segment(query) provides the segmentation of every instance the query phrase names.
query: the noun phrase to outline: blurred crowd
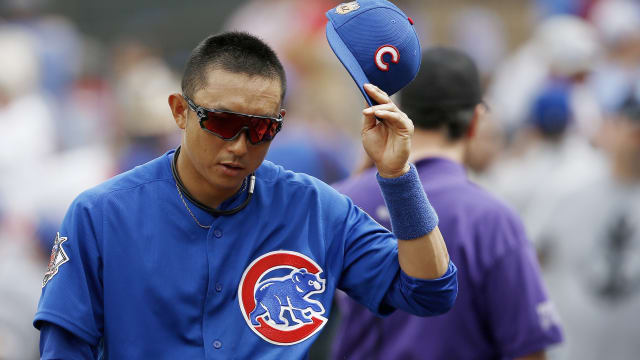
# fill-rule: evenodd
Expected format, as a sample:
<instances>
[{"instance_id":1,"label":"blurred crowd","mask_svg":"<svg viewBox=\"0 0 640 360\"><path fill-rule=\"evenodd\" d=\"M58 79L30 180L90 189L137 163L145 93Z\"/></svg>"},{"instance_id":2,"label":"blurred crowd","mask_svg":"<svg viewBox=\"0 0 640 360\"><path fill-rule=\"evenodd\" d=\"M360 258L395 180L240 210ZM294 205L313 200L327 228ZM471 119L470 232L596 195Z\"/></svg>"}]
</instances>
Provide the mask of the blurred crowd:
<instances>
[{"instance_id":1,"label":"blurred crowd","mask_svg":"<svg viewBox=\"0 0 640 360\"><path fill-rule=\"evenodd\" d=\"M544 279L566 334L566 342L550 353L553 359L583 359L582 352L596 352L596 358L629 359L640 354L640 322L636 321L640 308L640 3L633 0L526 0L509 2L512 12L499 11L504 2L448 1L404 1L397 2L415 21L423 48L442 43L465 50L479 65L485 86L485 102L488 108L466 160L472 178L518 211L537 250ZM40 10L40 1L5 1L0 14L0 359L37 359L38 333L31 325L52 243L67 206L83 190L178 146L180 135L167 104L168 94L180 91L181 65L169 64L168 55L131 34L129 38L107 43L78 28L70 18ZM305 172L332 184L367 166L359 142L360 112L365 104L357 88L326 43L324 13L339 1L252 0L243 3L219 29L245 30L264 38L280 56L288 75L285 126L272 145L266 158L294 171ZM326 358L327 344L320 343L311 357ZM187 50L212 30L203 25L202 35L185 43ZM520 35L514 36L512 22L520 22Z\"/></svg>"}]
</instances>

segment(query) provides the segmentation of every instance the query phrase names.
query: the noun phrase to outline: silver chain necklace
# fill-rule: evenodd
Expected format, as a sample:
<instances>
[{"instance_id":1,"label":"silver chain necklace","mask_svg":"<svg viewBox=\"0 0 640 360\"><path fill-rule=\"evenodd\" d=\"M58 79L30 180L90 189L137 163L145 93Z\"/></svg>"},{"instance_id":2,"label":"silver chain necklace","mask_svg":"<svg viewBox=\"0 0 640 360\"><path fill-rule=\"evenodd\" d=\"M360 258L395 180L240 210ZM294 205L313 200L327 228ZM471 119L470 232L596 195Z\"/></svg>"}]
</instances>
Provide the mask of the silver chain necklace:
<instances>
[{"instance_id":1,"label":"silver chain necklace","mask_svg":"<svg viewBox=\"0 0 640 360\"><path fill-rule=\"evenodd\" d=\"M207 229L211 228L211 226L209 225L203 225L199 222L197 218L193 213L185 200L181 191L176 181L176 188L181 199L185 207L198 226L202 228ZM245 189L247 185L247 183L246 178L244 182L243 180L243 184L239 192L243 192Z\"/></svg>"},{"instance_id":2,"label":"silver chain necklace","mask_svg":"<svg viewBox=\"0 0 640 360\"><path fill-rule=\"evenodd\" d=\"M198 220L189 207L184 199L183 195L178 186L176 182L176 188L183 203L185 207L198 226L200 226L201 228L208 229L212 227L209 225L202 225Z\"/></svg>"}]
</instances>

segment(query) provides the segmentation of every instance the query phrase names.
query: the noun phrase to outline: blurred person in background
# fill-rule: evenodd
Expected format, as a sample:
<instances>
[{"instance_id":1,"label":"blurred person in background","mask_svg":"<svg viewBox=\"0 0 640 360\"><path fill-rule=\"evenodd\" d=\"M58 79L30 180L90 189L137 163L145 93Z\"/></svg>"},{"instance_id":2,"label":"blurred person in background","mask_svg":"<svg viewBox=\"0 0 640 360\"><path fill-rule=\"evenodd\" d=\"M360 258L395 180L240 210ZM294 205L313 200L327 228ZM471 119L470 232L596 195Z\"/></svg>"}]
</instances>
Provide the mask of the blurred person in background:
<instances>
[{"instance_id":1,"label":"blurred person in background","mask_svg":"<svg viewBox=\"0 0 640 360\"><path fill-rule=\"evenodd\" d=\"M450 24L450 30L453 46L462 50L470 56L478 66L481 78L481 82L484 87L499 64L503 60L506 55L507 40L504 21L495 11L486 6L470 5L462 8L456 12ZM480 37L483 41L477 41Z\"/></svg>"},{"instance_id":2,"label":"blurred person in background","mask_svg":"<svg viewBox=\"0 0 640 360\"><path fill-rule=\"evenodd\" d=\"M8 23L20 27L31 34L36 41L38 62L40 76L38 85L49 95L61 101L65 97L73 81L82 67L82 40L81 35L70 20L62 16L49 13L45 11L51 0L4 0L0 6L0 10L5 14Z\"/></svg>"},{"instance_id":3,"label":"blurred person in background","mask_svg":"<svg viewBox=\"0 0 640 360\"><path fill-rule=\"evenodd\" d=\"M574 188L572 193L557 199L549 213L538 243L544 243L549 250L543 266L543 272L552 298L556 304L566 330L566 345L558 350L558 359L598 360L603 359L636 359L640 353L638 313L640 315L640 92L627 97L614 116L604 123L600 133L601 141L609 159L609 167L606 176L589 184Z\"/></svg>"},{"instance_id":4,"label":"blurred person in background","mask_svg":"<svg viewBox=\"0 0 640 360\"><path fill-rule=\"evenodd\" d=\"M40 256L40 250L29 235L30 229L29 224L16 221L14 217L0 215L0 359L15 360L21 360L38 359L38 333L29 323L33 315L39 293L38 284L41 280L43 272L42 260Z\"/></svg>"},{"instance_id":5,"label":"blurred person in background","mask_svg":"<svg viewBox=\"0 0 640 360\"><path fill-rule=\"evenodd\" d=\"M55 133L52 112L40 89L36 41L30 33L19 27L0 24L0 103L0 359L36 359L38 334L27 326L37 304L38 284L43 270L34 236L34 224L31 194L26 194L24 185L43 180L30 165L50 158L55 146Z\"/></svg>"},{"instance_id":6,"label":"blurred person in background","mask_svg":"<svg viewBox=\"0 0 640 360\"><path fill-rule=\"evenodd\" d=\"M556 15L565 15L567 14L583 16L593 4L600 0L535 0L536 13L539 17L544 18Z\"/></svg>"},{"instance_id":7,"label":"blurred person in background","mask_svg":"<svg viewBox=\"0 0 640 360\"><path fill-rule=\"evenodd\" d=\"M472 60L461 51L436 47L423 53L421 67L416 79L401 92L402 107L414 122L415 130L411 158L418 170L425 189L438 212L441 226L453 261L460 262L460 289L455 307L447 314L430 318L418 318L399 310L384 319L373 316L364 307L345 297L339 301L342 319L335 341L333 356L337 359L481 359L511 358L545 359L545 348L562 341L561 330L541 280L535 254L515 213L467 179L463 165L465 151L484 111L478 70ZM389 216L375 180L375 168L334 185L382 225L390 228Z\"/></svg>"},{"instance_id":8,"label":"blurred person in background","mask_svg":"<svg viewBox=\"0 0 640 360\"><path fill-rule=\"evenodd\" d=\"M576 118L571 103L571 84L557 80L546 85L532 102L526 122L516 133L509 153L503 155L501 159L478 179L481 183L516 209L523 220L529 236L534 242L544 228L543 224L552 203L548 199L561 197L578 187L588 183L601 174L600 170L604 165L604 160L599 151L580 135L570 130Z\"/></svg>"},{"instance_id":9,"label":"blurred person in background","mask_svg":"<svg viewBox=\"0 0 640 360\"><path fill-rule=\"evenodd\" d=\"M504 18L494 9L485 5L469 5L465 5L456 11L449 25L452 46L463 51L470 56L478 68L483 90L489 84L494 73L507 54L507 30ZM491 168L506 145L503 126L491 112L487 111L482 114L481 120L476 123L474 136L469 139L464 157L465 165L469 171L469 177L473 179L478 176L482 178L483 174ZM477 41L480 37L484 41Z\"/></svg>"},{"instance_id":10,"label":"blurred person in background","mask_svg":"<svg viewBox=\"0 0 640 360\"><path fill-rule=\"evenodd\" d=\"M134 42L128 42L116 47L113 63L113 80L115 91L116 113L119 130L115 141L117 145L117 173L123 172L145 163L164 153L166 149L179 140L179 133L175 128L174 122L170 115L164 109L166 101L166 94L174 92L180 88L180 81L178 77L161 58L153 54L152 50L142 44Z\"/></svg>"},{"instance_id":11,"label":"blurred person in background","mask_svg":"<svg viewBox=\"0 0 640 360\"><path fill-rule=\"evenodd\" d=\"M86 145L89 140L95 141L103 132L100 126L105 122L97 121L91 121L101 112L86 112L81 115L74 112L76 106L80 105L75 100L74 93L78 78L84 68L84 37L70 20L63 16L51 13L46 10L51 4L50 0L7 0L0 5L0 9L6 14L8 23L21 28L33 36L35 43L39 77L38 86L43 94L49 98L55 124L56 141L52 143L56 150L63 150L77 146Z\"/></svg>"},{"instance_id":12,"label":"blurred person in background","mask_svg":"<svg viewBox=\"0 0 640 360\"><path fill-rule=\"evenodd\" d=\"M43 93L39 85L39 78L40 74L37 53L37 43L34 37L22 28L10 25L5 25L0 27L0 97L0 163L0 170L5 178L15 172L24 164L37 161L50 154L56 149L55 125L52 108Z\"/></svg>"},{"instance_id":13,"label":"blurred person in background","mask_svg":"<svg viewBox=\"0 0 640 360\"><path fill-rule=\"evenodd\" d=\"M61 220L68 203L84 187L93 185L113 174L112 153L107 147L113 125L110 114L112 107L111 96L98 62L100 46L84 37L66 17L45 12L49 0L10 0L0 4L0 8L6 16L7 25L29 37L29 41L23 41L23 46L31 46L32 57L23 61L20 52L13 54L13 48L7 44L0 44L0 56L20 64L18 71L11 66L3 66L2 78L25 78L18 88L30 88L30 96L22 98L32 102L13 114L20 125L12 124L11 129L3 131L0 137L6 137L0 146L23 151L2 151L16 166L12 172L3 174L0 181L7 199L8 212L13 217L19 217L30 224L29 236L42 245L42 253L47 256L52 244L51 231ZM41 149L30 158L16 161L36 148ZM42 179L47 179L48 187L41 186Z\"/></svg>"},{"instance_id":14,"label":"blurred person in background","mask_svg":"<svg viewBox=\"0 0 640 360\"><path fill-rule=\"evenodd\" d=\"M529 237L535 242L544 228L543 224L551 205L549 198L562 197L575 188L589 182L598 177L604 164L602 154L593 145L597 136L602 117L601 107L591 81L592 74L600 65L602 47L595 27L581 18L568 15L556 15L545 19L536 29L532 37L511 56L499 69L489 91L489 102L498 123L502 124L507 135L506 146L497 160L475 179L515 208L523 220ZM546 252L543 244L536 244L542 257Z\"/></svg>"},{"instance_id":15,"label":"blurred person in background","mask_svg":"<svg viewBox=\"0 0 640 360\"><path fill-rule=\"evenodd\" d=\"M590 83L604 112L609 113L618 109L628 94L640 79L640 4L633 0L601 0L590 10L589 17L597 30L605 51L603 58L596 67Z\"/></svg>"},{"instance_id":16,"label":"blurred person in background","mask_svg":"<svg viewBox=\"0 0 640 360\"><path fill-rule=\"evenodd\" d=\"M469 173L470 178L476 181L483 181L487 173L495 164L500 158L502 152L505 147L505 138L502 126L495 118L490 111L486 111L477 123L474 135L470 140L465 152L464 161Z\"/></svg>"},{"instance_id":17,"label":"blurred person in background","mask_svg":"<svg viewBox=\"0 0 640 360\"><path fill-rule=\"evenodd\" d=\"M569 85L571 106L577 114L576 121L572 126L587 138L591 136L597 128L600 118L600 112L595 95L585 81L595 65L600 53L600 46L595 29L587 22L577 16L564 15L549 17L537 26L531 38L521 46L499 66L488 90L488 101L511 141L513 135L526 121L529 110L535 98L549 82L563 81Z\"/></svg>"}]
</instances>

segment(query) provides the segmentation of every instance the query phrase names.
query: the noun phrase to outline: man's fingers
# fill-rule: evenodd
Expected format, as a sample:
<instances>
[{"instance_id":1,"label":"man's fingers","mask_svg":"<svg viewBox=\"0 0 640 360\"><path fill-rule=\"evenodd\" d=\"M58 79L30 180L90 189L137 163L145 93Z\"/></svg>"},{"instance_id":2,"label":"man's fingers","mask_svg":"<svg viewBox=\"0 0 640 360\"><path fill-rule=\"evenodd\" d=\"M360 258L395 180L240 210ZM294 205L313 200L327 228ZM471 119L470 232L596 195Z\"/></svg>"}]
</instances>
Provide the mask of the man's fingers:
<instances>
[{"instance_id":1,"label":"man's fingers","mask_svg":"<svg viewBox=\"0 0 640 360\"><path fill-rule=\"evenodd\" d=\"M366 131L370 129L375 127L377 122L374 112L371 108L367 108L363 110L364 120L363 127L363 131Z\"/></svg>"},{"instance_id":2,"label":"man's fingers","mask_svg":"<svg viewBox=\"0 0 640 360\"><path fill-rule=\"evenodd\" d=\"M375 105L368 108L369 110L370 108L370 112L374 112L380 110L393 111L397 111L399 110L396 105L392 102L388 103L387 103L379 105Z\"/></svg>"},{"instance_id":3,"label":"man's fingers","mask_svg":"<svg viewBox=\"0 0 640 360\"><path fill-rule=\"evenodd\" d=\"M365 84L365 88L370 97L379 104L370 107L363 110L363 114L365 119L364 129L370 129L376 126L376 119L387 122L388 120L387 126L400 130L402 129L412 131L413 124L411 122L406 116L395 104L386 93L374 85L370 84Z\"/></svg>"},{"instance_id":4,"label":"man's fingers","mask_svg":"<svg viewBox=\"0 0 640 360\"><path fill-rule=\"evenodd\" d=\"M366 84L365 83L364 88L368 95L379 104L385 104L391 102L391 100L389 96L383 91L374 85L372 84Z\"/></svg>"},{"instance_id":5,"label":"man's fingers","mask_svg":"<svg viewBox=\"0 0 640 360\"><path fill-rule=\"evenodd\" d=\"M403 114L398 112L391 111L385 110L376 110L373 114L378 118L388 121L387 124L398 128L405 128L406 126L402 119Z\"/></svg>"}]
</instances>

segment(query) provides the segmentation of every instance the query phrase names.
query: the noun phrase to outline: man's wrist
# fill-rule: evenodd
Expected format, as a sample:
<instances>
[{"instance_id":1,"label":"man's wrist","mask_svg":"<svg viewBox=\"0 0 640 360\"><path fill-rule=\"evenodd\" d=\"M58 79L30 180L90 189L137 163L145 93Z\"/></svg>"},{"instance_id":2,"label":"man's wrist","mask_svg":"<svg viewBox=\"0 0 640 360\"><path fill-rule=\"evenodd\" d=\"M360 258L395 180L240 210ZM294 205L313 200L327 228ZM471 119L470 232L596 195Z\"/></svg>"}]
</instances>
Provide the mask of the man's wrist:
<instances>
[{"instance_id":1,"label":"man's wrist","mask_svg":"<svg viewBox=\"0 0 640 360\"><path fill-rule=\"evenodd\" d=\"M411 168L408 162L407 162L401 170L397 171L387 171L378 169L378 174L383 178L394 178L399 177L406 174L407 173L411 170Z\"/></svg>"},{"instance_id":2,"label":"man's wrist","mask_svg":"<svg viewBox=\"0 0 640 360\"><path fill-rule=\"evenodd\" d=\"M438 217L428 200L420 181L417 171L413 165L409 165L409 171L401 176L393 178L384 178L378 172L377 179L384 199L390 214L392 229L397 238L403 240L408 240L417 238L425 235L431 232L438 224Z\"/></svg>"}]
</instances>

